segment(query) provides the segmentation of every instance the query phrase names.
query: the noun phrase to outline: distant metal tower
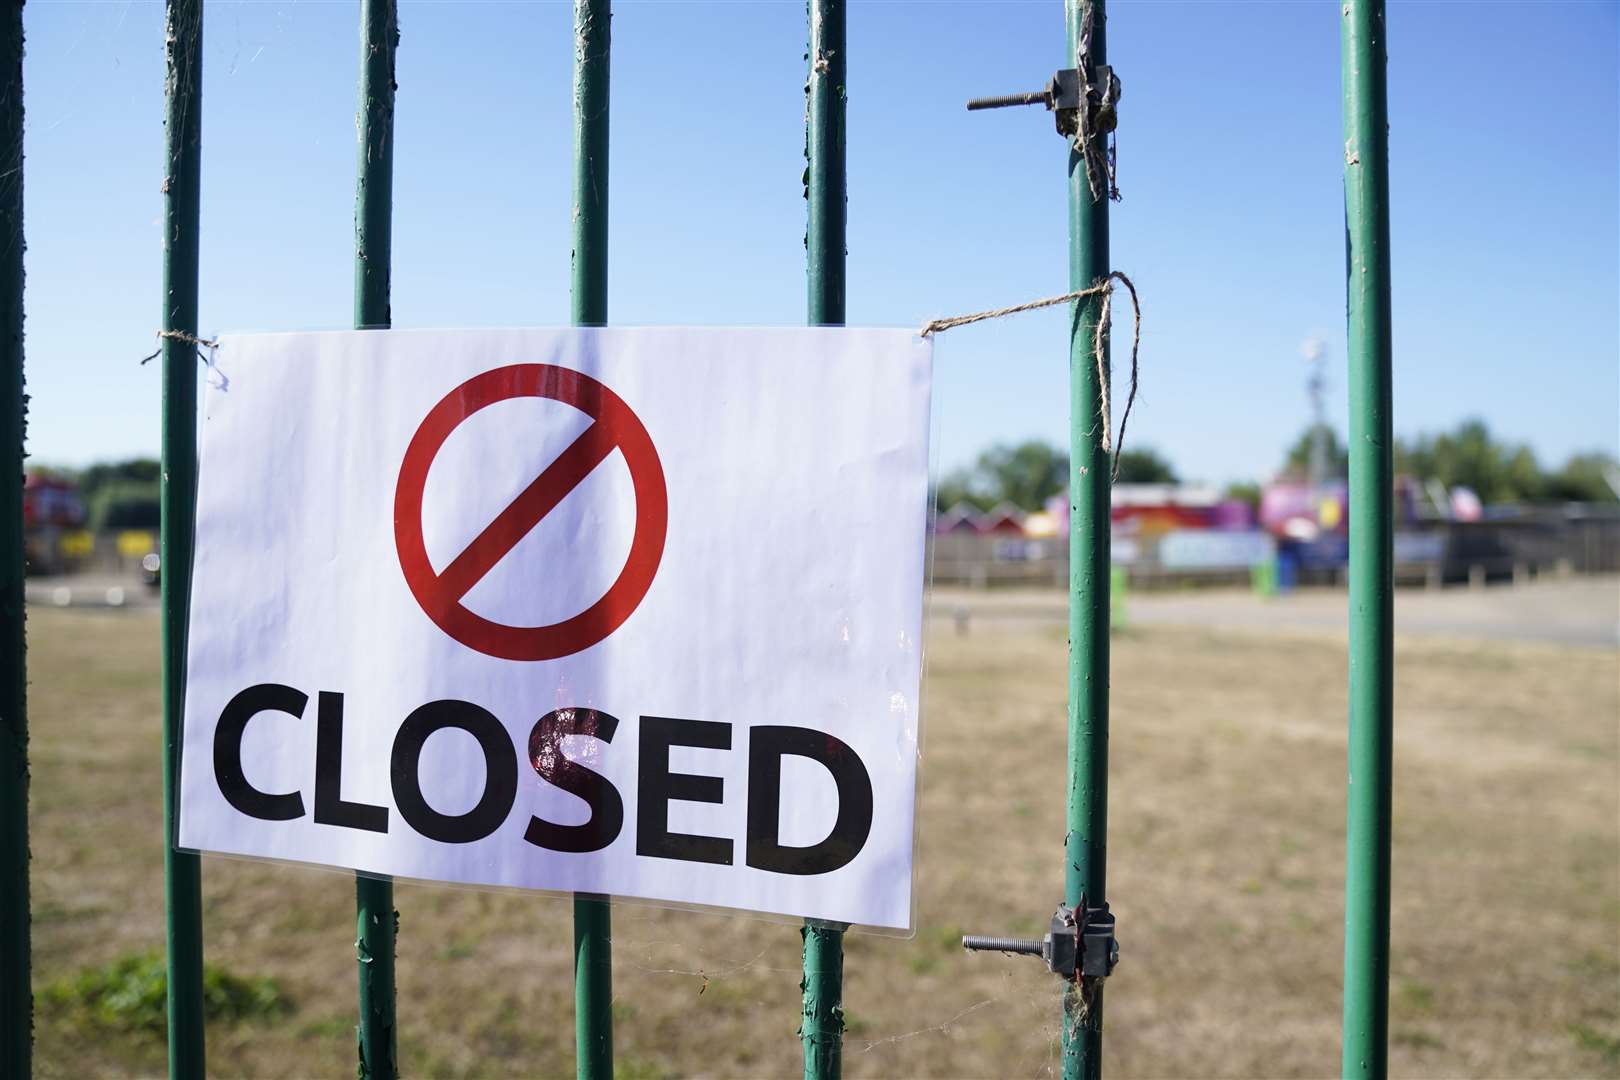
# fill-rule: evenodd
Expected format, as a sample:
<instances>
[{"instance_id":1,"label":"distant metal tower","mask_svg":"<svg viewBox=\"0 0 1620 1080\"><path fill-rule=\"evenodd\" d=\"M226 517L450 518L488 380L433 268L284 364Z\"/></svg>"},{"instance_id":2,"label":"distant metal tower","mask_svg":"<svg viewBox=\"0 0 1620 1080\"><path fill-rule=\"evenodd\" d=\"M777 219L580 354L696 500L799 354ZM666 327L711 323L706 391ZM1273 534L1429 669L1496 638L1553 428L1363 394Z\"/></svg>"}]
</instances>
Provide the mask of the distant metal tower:
<instances>
[{"instance_id":1,"label":"distant metal tower","mask_svg":"<svg viewBox=\"0 0 1620 1080\"><path fill-rule=\"evenodd\" d=\"M1324 342L1320 338L1310 337L1302 345L1302 352L1310 368L1306 385L1311 407L1312 421L1310 432L1311 441L1308 462L1308 483L1314 494L1329 478L1332 470L1330 438L1331 430L1328 423L1325 397L1327 385Z\"/></svg>"}]
</instances>

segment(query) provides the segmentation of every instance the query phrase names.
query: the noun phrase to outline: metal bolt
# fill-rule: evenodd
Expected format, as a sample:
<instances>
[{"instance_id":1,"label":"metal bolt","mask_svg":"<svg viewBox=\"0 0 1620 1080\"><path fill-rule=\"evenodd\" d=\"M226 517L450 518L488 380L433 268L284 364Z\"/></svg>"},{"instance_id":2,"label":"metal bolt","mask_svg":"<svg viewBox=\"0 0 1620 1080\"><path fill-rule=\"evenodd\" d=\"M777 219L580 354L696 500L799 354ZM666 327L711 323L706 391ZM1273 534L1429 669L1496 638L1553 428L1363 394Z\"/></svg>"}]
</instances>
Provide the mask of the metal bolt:
<instances>
[{"instance_id":1,"label":"metal bolt","mask_svg":"<svg viewBox=\"0 0 1620 1080\"><path fill-rule=\"evenodd\" d=\"M966 935L961 939L964 949L976 951L996 951L1019 954L1042 955L1045 944L1042 940L1004 937Z\"/></svg>"},{"instance_id":2,"label":"metal bolt","mask_svg":"<svg viewBox=\"0 0 1620 1080\"><path fill-rule=\"evenodd\" d=\"M967 102L967 110L974 111L997 108L1043 104L1051 107L1050 89L1027 93L972 99Z\"/></svg>"}]
</instances>

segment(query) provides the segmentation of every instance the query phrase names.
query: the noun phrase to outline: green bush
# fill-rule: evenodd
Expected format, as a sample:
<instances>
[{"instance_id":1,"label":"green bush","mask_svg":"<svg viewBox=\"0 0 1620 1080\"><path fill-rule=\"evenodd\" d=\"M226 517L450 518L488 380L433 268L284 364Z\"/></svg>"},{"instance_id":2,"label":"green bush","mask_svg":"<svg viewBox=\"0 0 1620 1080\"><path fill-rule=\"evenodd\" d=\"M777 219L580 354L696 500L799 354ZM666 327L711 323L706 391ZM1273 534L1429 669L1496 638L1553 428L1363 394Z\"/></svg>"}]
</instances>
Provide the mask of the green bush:
<instances>
[{"instance_id":1,"label":"green bush","mask_svg":"<svg viewBox=\"0 0 1620 1080\"><path fill-rule=\"evenodd\" d=\"M40 994L40 1005L80 1013L88 1020L104 1026L162 1035L166 1030L167 969L164 956L159 950L127 955L104 967L87 970L47 986ZM291 1005L275 980L268 977L244 978L212 965L204 965L203 1002L205 1019L229 1022L270 1019L290 1011Z\"/></svg>"},{"instance_id":2,"label":"green bush","mask_svg":"<svg viewBox=\"0 0 1620 1080\"><path fill-rule=\"evenodd\" d=\"M102 485L93 494L85 495L90 527L97 532L121 529L155 529L159 527L160 517L159 486L157 482L119 481Z\"/></svg>"}]
</instances>

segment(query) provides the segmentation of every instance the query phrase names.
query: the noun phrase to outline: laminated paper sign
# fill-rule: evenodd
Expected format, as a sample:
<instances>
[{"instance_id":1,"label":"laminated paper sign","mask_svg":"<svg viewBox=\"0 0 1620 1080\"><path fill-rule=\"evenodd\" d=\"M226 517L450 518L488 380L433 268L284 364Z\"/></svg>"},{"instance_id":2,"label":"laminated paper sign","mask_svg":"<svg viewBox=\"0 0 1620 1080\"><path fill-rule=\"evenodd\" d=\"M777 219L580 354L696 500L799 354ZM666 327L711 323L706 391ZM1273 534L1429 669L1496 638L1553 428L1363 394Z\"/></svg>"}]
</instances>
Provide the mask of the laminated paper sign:
<instances>
[{"instance_id":1,"label":"laminated paper sign","mask_svg":"<svg viewBox=\"0 0 1620 1080\"><path fill-rule=\"evenodd\" d=\"M313 862L403 877L636 897L906 928L910 923L931 346L906 330L668 328L326 333L225 337L205 400L187 672L179 844L195 849Z\"/></svg>"}]
</instances>

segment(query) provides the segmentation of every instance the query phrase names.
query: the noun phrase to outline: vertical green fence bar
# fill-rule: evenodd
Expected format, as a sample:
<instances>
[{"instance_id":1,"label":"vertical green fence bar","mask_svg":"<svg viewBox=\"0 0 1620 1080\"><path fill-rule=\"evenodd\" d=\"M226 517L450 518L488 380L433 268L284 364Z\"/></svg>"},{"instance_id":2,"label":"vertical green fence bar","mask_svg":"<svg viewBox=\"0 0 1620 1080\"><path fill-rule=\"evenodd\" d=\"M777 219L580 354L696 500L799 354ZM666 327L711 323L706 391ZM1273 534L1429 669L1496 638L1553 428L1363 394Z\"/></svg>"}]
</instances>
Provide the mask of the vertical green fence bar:
<instances>
[{"instance_id":1,"label":"vertical green fence bar","mask_svg":"<svg viewBox=\"0 0 1620 1080\"><path fill-rule=\"evenodd\" d=\"M25 562L22 508L25 422L23 321L24 247L23 206L23 33L21 0L7 0L0 10L0 172L0 352L0 488L0 656L0 1076L31 1076L32 1024L28 815L28 743L26 713Z\"/></svg>"},{"instance_id":2,"label":"vertical green fence bar","mask_svg":"<svg viewBox=\"0 0 1620 1080\"><path fill-rule=\"evenodd\" d=\"M1342 1071L1345 1078L1383 1078L1387 1072L1393 702L1392 357L1385 12L1383 0L1347 0L1342 9L1349 387L1350 551L1350 630L1346 913Z\"/></svg>"},{"instance_id":3,"label":"vertical green fence bar","mask_svg":"<svg viewBox=\"0 0 1620 1080\"><path fill-rule=\"evenodd\" d=\"M847 88L846 11L844 0L809 0L809 60L806 146L808 218L807 231L808 322L813 325L843 325L846 315L846 286L845 281L847 208L846 121Z\"/></svg>"},{"instance_id":4,"label":"vertical green fence bar","mask_svg":"<svg viewBox=\"0 0 1620 1080\"><path fill-rule=\"evenodd\" d=\"M1071 435L1070 494L1071 501L1068 712L1068 781L1065 883L1065 904L1096 907L1105 903L1105 877L1109 708L1110 558L1110 459L1103 446L1101 399L1104 391L1093 351L1102 298L1096 295L1076 302L1070 318ZM1105 191L1093 196L1083 156L1072 148L1068 160L1070 284L1075 291L1102 283L1110 273L1108 196ZM1101 1076L1103 979L1087 979L1082 982L1090 1001L1082 1001L1072 987L1065 993L1061 1072L1065 1080ZM1104 0L1065 0L1068 52L1071 63L1079 55L1088 7L1091 21L1090 64L1106 64Z\"/></svg>"},{"instance_id":5,"label":"vertical green fence bar","mask_svg":"<svg viewBox=\"0 0 1620 1080\"><path fill-rule=\"evenodd\" d=\"M396 0L361 0L361 43L358 128L359 140L355 220L354 326L358 329L388 328L391 323L391 229L395 96L395 60L399 37ZM356 945L359 984L358 1075L364 1080L391 1080L398 1075L395 972L397 917L390 878L356 875Z\"/></svg>"},{"instance_id":6,"label":"vertical green fence bar","mask_svg":"<svg viewBox=\"0 0 1620 1080\"><path fill-rule=\"evenodd\" d=\"M611 0L575 0L575 28L573 225L571 275L571 320L577 326L605 326L608 318L608 241ZM578 894L574 902L574 944L576 1075L583 1080L611 1080L613 1071L611 907L606 897Z\"/></svg>"},{"instance_id":7,"label":"vertical green fence bar","mask_svg":"<svg viewBox=\"0 0 1620 1080\"><path fill-rule=\"evenodd\" d=\"M192 1080L205 1076L205 1037L202 998L203 951L199 855L176 850L180 742L183 729L184 680L196 491L198 347L194 342L198 327L201 135L202 0L169 0L166 15L166 144L164 198L163 330L169 335L162 340L162 451L160 557L161 561L164 739L165 865L168 966L167 998L170 1077Z\"/></svg>"},{"instance_id":8,"label":"vertical green fence bar","mask_svg":"<svg viewBox=\"0 0 1620 1080\"><path fill-rule=\"evenodd\" d=\"M843 325L846 317L846 134L847 66L845 0L807 0L809 33L806 124L806 154L808 323L812 325ZM805 1080L831 1080L841 1075L843 1039L843 924L809 920L802 929L803 961L801 1037Z\"/></svg>"}]
</instances>

